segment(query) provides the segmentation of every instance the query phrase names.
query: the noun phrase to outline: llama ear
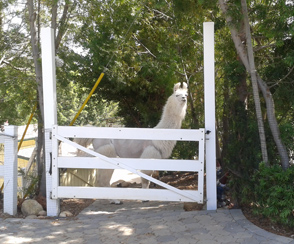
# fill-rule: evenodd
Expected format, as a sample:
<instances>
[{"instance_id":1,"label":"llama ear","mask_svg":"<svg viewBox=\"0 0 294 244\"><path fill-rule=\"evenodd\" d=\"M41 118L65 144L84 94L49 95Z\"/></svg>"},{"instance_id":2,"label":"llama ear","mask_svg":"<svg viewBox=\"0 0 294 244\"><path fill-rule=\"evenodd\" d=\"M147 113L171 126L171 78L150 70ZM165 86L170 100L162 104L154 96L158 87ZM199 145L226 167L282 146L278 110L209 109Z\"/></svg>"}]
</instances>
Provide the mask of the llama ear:
<instances>
[{"instance_id":1,"label":"llama ear","mask_svg":"<svg viewBox=\"0 0 294 244\"><path fill-rule=\"evenodd\" d=\"M174 92L181 88L182 89L183 89L187 90L188 88L188 86L186 82L183 82L181 86L181 84L180 81L178 84L177 82L174 86Z\"/></svg>"},{"instance_id":2,"label":"llama ear","mask_svg":"<svg viewBox=\"0 0 294 244\"><path fill-rule=\"evenodd\" d=\"M182 90L183 89L187 90L188 88L188 86L186 82L183 82L182 86Z\"/></svg>"},{"instance_id":3,"label":"llama ear","mask_svg":"<svg viewBox=\"0 0 294 244\"><path fill-rule=\"evenodd\" d=\"M177 82L174 86L174 92L175 92L180 88L181 84L180 81L178 84Z\"/></svg>"}]
</instances>

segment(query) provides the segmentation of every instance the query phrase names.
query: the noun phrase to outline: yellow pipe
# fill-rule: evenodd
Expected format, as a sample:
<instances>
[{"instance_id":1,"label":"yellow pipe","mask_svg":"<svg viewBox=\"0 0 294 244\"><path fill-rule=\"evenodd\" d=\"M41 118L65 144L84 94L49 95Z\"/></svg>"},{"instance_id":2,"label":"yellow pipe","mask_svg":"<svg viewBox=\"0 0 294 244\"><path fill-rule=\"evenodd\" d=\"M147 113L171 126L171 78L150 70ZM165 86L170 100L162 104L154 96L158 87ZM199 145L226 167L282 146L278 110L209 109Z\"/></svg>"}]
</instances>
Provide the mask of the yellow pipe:
<instances>
[{"instance_id":1,"label":"yellow pipe","mask_svg":"<svg viewBox=\"0 0 294 244\"><path fill-rule=\"evenodd\" d=\"M34 107L29 119L24 132L21 139L19 144L18 147L18 152L20 149L22 144L28 128L32 119L34 114L37 107L37 102L34 106Z\"/></svg>"},{"instance_id":2,"label":"yellow pipe","mask_svg":"<svg viewBox=\"0 0 294 244\"><path fill-rule=\"evenodd\" d=\"M73 120L71 121L70 126L72 126L85 106L92 95L102 79L104 75L104 73L101 73L99 77L91 91L81 107L78 112L75 116Z\"/></svg>"}]
</instances>

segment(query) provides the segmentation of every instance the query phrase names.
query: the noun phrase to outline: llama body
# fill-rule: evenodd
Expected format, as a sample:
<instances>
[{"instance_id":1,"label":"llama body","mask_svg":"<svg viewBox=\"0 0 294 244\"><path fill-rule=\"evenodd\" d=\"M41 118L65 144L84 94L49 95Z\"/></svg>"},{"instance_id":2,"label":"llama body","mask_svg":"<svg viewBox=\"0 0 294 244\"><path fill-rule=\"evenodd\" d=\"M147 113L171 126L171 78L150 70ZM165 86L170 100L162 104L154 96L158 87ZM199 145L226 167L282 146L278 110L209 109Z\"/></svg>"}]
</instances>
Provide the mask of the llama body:
<instances>
[{"instance_id":1,"label":"llama body","mask_svg":"<svg viewBox=\"0 0 294 244\"><path fill-rule=\"evenodd\" d=\"M135 158L149 158L164 159L169 158L176 143L175 141L141 140L101 139L75 139L76 142L84 146L88 146L92 143L95 151L108 157ZM187 84L184 82L182 88L180 83L175 84L173 94L168 99L164 107L160 122L159 122L155 128L162 129L180 129L184 118L185 118L187 105ZM98 186L109 187L111 178L113 173L113 169L99 169L96 175L96 180L95 185ZM142 188L149 188L149 181L142 178ZM153 171L141 171L146 174L152 175ZM116 200L115 203L119 203Z\"/></svg>"}]
</instances>

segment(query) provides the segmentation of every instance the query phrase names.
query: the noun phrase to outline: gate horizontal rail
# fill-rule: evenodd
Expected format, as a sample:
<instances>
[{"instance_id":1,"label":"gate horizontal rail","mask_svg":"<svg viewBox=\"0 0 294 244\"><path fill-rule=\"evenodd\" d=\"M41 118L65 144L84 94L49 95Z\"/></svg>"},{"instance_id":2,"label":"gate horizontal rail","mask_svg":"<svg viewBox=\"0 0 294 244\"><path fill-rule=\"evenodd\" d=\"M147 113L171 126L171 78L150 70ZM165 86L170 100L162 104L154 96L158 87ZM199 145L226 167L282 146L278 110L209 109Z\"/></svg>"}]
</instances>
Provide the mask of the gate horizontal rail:
<instances>
[{"instance_id":1,"label":"gate horizontal rail","mask_svg":"<svg viewBox=\"0 0 294 244\"><path fill-rule=\"evenodd\" d=\"M199 141L204 140L204 129L198 129L200 130L192 129L167 129L145 128L128 128L122 127L118 128L108 127L78 127L62 126L58 126L58 134L61 136L71 138L97 138L120 139L124 139L147 140L166 140L189 141Z\"/></svg>"},{"instance_id":2,"label":"gate horizontal rail","mask_svg":"<svg viewBox=\"0 0 294 244\"><path fill-rule=\"evenodd\" d=\"M203 167L203 163L198 160L184 160L162 159L157 159L125 158L116 158L116 162L121 162L126 165L135 169L140 170L147 170L170 171L176 171L184 169L188 172L197 172L201 171ZM116 165L111 165L103 160L96 157L78 157L64 156L58 158L58 168L65 168L84 169L91 168L89 169L97 168L97 165L99 165L99 169L120 169L120 167ZM83 164L80 163L83 162Z\"/></svg>"},{"instance_id":3,"label":"gate horizontal rail","mask_svg":"<svg viewBox=\"0 0 294 244\"><path fill-rule=\"evenodd\" d=\"M165 189L152 189L130 188L120 188L110 187L112 188L104 187L79 187L60 186L58 189L58 194L62 195L63 198L74 198L97 199L112 199L137 200L163 201L170 201L193 202L197 202L201 203L203 200L203 195L200 191L188 190L180 190L184 194L179 196L179 194L169 190ZM193 196L193 199L184 195L188 193L191 196Z\"/></svg>"}]
</instances>

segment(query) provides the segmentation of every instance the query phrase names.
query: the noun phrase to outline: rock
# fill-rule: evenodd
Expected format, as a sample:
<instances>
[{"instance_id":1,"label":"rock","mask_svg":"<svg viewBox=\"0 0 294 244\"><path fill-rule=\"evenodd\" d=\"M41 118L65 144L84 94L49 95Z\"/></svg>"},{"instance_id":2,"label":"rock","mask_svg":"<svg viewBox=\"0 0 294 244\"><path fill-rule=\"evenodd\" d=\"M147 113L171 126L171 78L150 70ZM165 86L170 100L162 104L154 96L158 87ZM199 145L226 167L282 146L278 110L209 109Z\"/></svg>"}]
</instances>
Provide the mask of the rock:
<instances>
[{"instance_id":1,"label":"rock","mask_svg":"<svg viewBox=\"0 0 294 244\"><path fill-rule=\"evenodd\" d=\"M43 209L46 209L46 197L40 195L38 196L37 196L35 200L42 205Z\"/></svg>"},{"instance_id":2,"label":"rock","mask_svg":"<svg viewBox=\"0 0 294 244\"><path fill-rule=\"evenodd\" d=\"M68 211L64 211L60 213L59 216L60 217L71 217L74 215L70 212Z\"/></svg>"},{"instance_id":3,"label":"rock","mask_svg":"<svg viewBox=\"0 0 294 244\"><path fill-rule=\"evenodd\" d=\"M47 212L44 210L43 210L39 212L38 215L39 216L47 216Z\"/></svg>"},{"instance_id":4,"label":"rock","mask_svg":"<svg viewBox=\"0 0 294 244\"><path fill-rule=\"evenodd\" d=\"M39 212L43 210L43 207L37 201L32 199L28 199L23 202L21 207L21 211L24 216L34 215L38 215L39 213Z\"/></svg>"}]
</instances>

